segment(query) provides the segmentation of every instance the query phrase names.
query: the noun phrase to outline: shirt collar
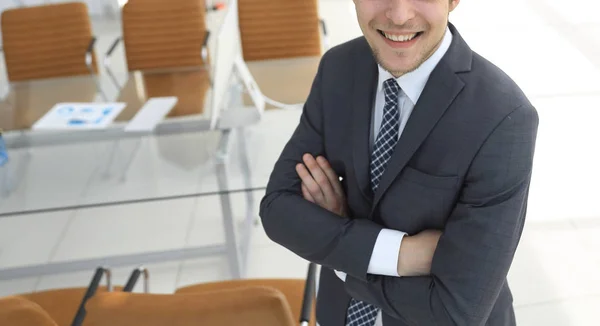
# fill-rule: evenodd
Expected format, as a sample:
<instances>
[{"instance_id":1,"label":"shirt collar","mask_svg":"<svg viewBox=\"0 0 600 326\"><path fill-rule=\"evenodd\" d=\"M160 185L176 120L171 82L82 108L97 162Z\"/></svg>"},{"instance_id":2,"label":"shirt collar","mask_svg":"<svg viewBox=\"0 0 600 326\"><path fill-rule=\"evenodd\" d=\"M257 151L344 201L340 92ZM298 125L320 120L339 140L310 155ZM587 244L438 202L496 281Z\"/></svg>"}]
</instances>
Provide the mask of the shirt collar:
<instances>
[{"instance_id":1,"label":"shirt collar","mask_svg":"<svg viewBox=\"0 0 600 326\"><path fill-rule=\"evenodd\" d=\"M448 27L441 43L432 56L431 56L415 70L406 74L396 79L399 85L403 91L414 104L416 104L427 82L430 75L434 69L448 50L452 41L452 35ZM384 82L389 78L393 78L392 74L384 69L379 64L378 93L382 90Z\"/></svg>"}]
</instances>

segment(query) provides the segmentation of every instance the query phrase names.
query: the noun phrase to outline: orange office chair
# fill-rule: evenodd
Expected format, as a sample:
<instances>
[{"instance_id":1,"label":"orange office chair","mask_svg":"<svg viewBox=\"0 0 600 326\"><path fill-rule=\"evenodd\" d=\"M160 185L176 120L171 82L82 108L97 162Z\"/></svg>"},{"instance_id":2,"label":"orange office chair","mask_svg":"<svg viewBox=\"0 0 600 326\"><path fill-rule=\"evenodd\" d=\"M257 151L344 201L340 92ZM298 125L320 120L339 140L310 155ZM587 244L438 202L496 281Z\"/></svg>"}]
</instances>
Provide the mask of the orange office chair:
<instances>
[{"instance_id":1,"label":"orange office chair","mask_svg":"<svg viewBox=\"0 0 600 326\"><path fill-rule=\"evenodd\" d=\"M309 266L306 280L239 280L202 284L182 288L170 295L135 294L125 292L132 284L129 280L124 291L97 294L89 299L85 305L86 314L84 326L109 326L142 325L150 326L175 325L183 326L192 325L203 325L220 326L241 325L272 326L315 325L316 321L314 314L314 300L316 288L316 265L311 263Z\"/></svg>"},{"instance_id":2,"label":"orange office chair","mask_svg":"<svg viewBox=\"0 0 600 326\"><path fill-rule=\"evenodd\" d=\"M169 325L209 325L213 326L242 324L246 325L277 326L314 325L316 321L314 307L316 266L310 263L307 280L258 280L234 281L202 284L179 289L175 294L169 295L136 294L130 293L142 273L146 282L144 288L147 293L147 271L143 269L134 270L124 287L110 291L110 281L106 289L98 286L106 270L102 268L97 269L88 289L65 289L12 297L0 300L0 326L27 326L31 325L54 326L74 326ZM41 322L32 323L33 319Z\"/></svg>"},{"instance_id":3,"label":"orange office chair","mask_svg":"<svg viewBox=\"0 0 600 326\"><path fill-rule=\"evenodd\" d=\"M324 21L319 18L317 0L311 0L299 1L295 0L238 0L239 25L241 35L244 60L248 62L272 59L318 56L322 55L322 39L320 27L324 27ZM322 33L326 33L325 27Z\"/></svg>"},{"instance_id":4,"label":"orange office chair","mask_svg":"<svg viewBox=\"0 0 600 326\"><path fill-rule=\"evenodd\" d=\"M0 298L0 325L5 326L23 326L27 325L44 326L58 326L45 310L43 309L37 304L24 298L16 296L12 296L10 297Z\"/></svg>"},{"instance_id":5,"label":"orange office chair","mask_svg":"<svg viewBox=\"0 0 600 326\"><path fill-rule=\"evenodd\" d=\"M276 290L283 295L290 309L293 319L297 321L302 325L316 325L316 312L314 299L316 288L316 265L310 262L306 280L296 279L246 279L207 283L192 285L180 288L174 293L179 294L192 294L217 293L220 291L234 291L238 289L261 287L267 287Z\"/></svg>"},{"instance_id":6,"label":"orange office chair","mask_svg":"<svg viewBox=\"0 0 600 326\"><path fill-rule=\"evenodd\" d=\"M238 325L273 326L295 326L291 312L283 294L274 289L265 287L249 287L240 289L209 292L198 294L163 295L114 292L97 295L90 300L86 306L87 314L85 321L85 326L121 326L138 325L153 326L176 325L180 326L197 325L224 326Z\"/></svg>"},{"instance_id":7,"label":"orange office chair","mask_svg":"<svg viewBox=\"0 0 600 326\"><path fill-rule=\"evenodd\" d=\"M66 288L42 291L25 294L15 295L14 298L18 298L21 302L29 302L29 305L21 304L26 306L29 312L34 307L44 312L44 315L50 318L56 326L64 326L81 325L85 317L85 305L90 298L97 294L115 291L131 292L135 284L142 274L145 280L144 287L145 292L148 292L148 271L142 268L135 269L131 274L125 286L112 286L111 275L110 270L100 267L95 272L88 287ZM19 321L15 319L7 326L28 326L37 324L28 323L22 317ZM0 300L0 311L6 311L12 306ZM104 275L107 282L106 286L99 285ZM0 325L5 326L2 322L0 316Z\"/></svg>"},{"instance_id":8,"label":"orange office chair","mask_svg":"<svg viewBox=\"0 0 600 326\"><path fill-rule=\"evenodd\" d=\"M271 109L274 105L303 103L308 96L313 81L316 74L322 53L327 49L327 30L324 21L319 18L317 0L280 0L276 1L268 0L238 0L239 23L242 45L243 57L261 90L266 97ZM250 101L247 96L243 101L248 105Z\"/></svg>"},{"instance_id":9,"label":"orange office chair","mask_svg":"<svg viewBox=\"0 0 600 326\"><path fill-rule=\"evenodd\" d=\"M72 322L85 295L87 290L86 288L65 288L63 289L59 289L43 291L20 295L18 297L25 299L36 304L47 313L56 324L58 326L71 326ZM96 293L102 293L109 292L108 288L104 286L98 288ZM21 324L24 326L27 324Z\"/></svg>"},{"instance_id":10,"label":"orange office chair","mask_svg":"<svg viewBox=\"0 0 600 326\"><path fill-rule=\"evenodd\" d=\"M67 288L42 291L18 295L17 297L33 303L40 307L54 322L58 326L71 326L77 314L83 314L83 306L88 299L97 293L109 292L115 290L121 290L123 287L117 287L113 289L110 270L101 267L96 270L88 287ZM105 276L106 286L99 286L104 275ZM16 324L13 326L25 326L29 324Z\"/></svg>"},{"instance_id":11,"label":"orange office chair","mask_svg":"<svg viewBox=\"0 0 600 326\"><path fill-rule=\"evenodd\" d=\"M124 5L122 13L123 37L117 38L105 55L104 65L114 85L121 91L120 100L126 101L134 110L125 110L118 120L129 120L147 99L153 97L178 96L178 103L169 116L178 116L201 113L204 108L204 95L210 87L210 77L208 43L210 34L205 25L206 6L203 0L131 0ZM128 69L129 73L140 73L142 77L138 81L131 79L122 87L110 67L110 58L121 41L123 41ZM136 93L140 88L144 89L143 94Z\"/></svg>"},{"instance_id":12,"label":"orange office chair","mask_svg":"<svg viewBox=\"0 0 600 326\"><path fill-rule=\"evenodd\" d=\"M123 292L102 293L91 298L86 305L87 315L85 319L85 326L114 326L137 325L153 326L174 325L182 326L195 325L226 326L236 325L281 326L306 325L310 322L315 323L315 318L310 318L314 303L316 268L314 264L309 264L308 280L304 281L263 280L223 282L199 285L180 289L174 295L135 294Z\"/></svg>"},{"instance_id":13,"label":"orange office chair","mask_svg":"<svg viewBox=\"0 0 600 326\"><path fill-rule=\"evenodd\" d=\"M3 47L8 78L9 82L19 82L40 79L91 75L98 92L104 95L95 76L98 72L94 47L96 39L93 35L87 7L85 3L74 2L70 3L53 4L18 8L3 11L1 19Z\"/></svg>"}]
</instances>

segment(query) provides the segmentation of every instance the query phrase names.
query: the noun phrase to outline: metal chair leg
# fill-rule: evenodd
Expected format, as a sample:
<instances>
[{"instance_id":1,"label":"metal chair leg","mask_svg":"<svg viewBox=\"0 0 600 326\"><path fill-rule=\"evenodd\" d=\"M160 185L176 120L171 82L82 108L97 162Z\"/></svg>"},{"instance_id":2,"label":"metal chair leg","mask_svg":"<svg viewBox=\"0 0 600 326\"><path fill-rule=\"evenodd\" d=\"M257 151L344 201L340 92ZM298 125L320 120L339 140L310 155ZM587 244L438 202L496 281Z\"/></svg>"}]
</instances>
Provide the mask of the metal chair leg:
<instances>
[{"instance_id":1,"label":"metal chair leg","mask_svg":"<svg viewBox=\"0 0 600 326\"><path fill-rule=\"evenodd\" d=\"M102 267L98 267L93 277L76 314L71 325L74 326L80 326L82 325L86 315L85 305L90 298L94 296L99 286L103 276L106 276L107 286L107 291L112 292L112 285L111 281L112 275L111 271L109 269Z\"/></svg>"}]
</instances>

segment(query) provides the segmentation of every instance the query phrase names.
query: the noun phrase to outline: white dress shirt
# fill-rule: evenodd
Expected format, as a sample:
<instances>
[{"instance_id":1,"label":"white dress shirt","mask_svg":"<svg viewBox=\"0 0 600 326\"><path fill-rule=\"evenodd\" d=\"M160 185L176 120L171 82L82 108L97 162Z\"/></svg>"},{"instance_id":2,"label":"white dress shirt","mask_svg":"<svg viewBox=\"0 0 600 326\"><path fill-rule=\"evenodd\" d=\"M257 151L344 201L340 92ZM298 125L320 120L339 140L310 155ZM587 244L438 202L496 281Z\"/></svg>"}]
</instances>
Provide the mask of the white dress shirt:
<instances>
[{"instance_id":1,"label":"white dress shirt","mask_svg":"<svg viewBox=\"0 0 600 326\"><path fill-rule=\"evenodd\" d=\"M447 28L444 37L439 47L434 54L415 70L396 79L401 89L401 93L398 99L400 112L399 135L400 138L411 114L423 91L431 73L448 50L452 41L452 34ZM374 275L381 275L386 276L399 277L397 270L399 252L402 242L402 240L406 233L400 231L389 229L383 229L379 234L375 244L368 268L368 273ZM379 66L378 70L379 74L375 105L373 112L373 120L371 142L372 147L378 134L382 121L385 102L385 97L383 87L383 83L390 78L394 78L391 73ZM338 277L344 281L346 277L345 273L339 271L335 271ZM375 326L382 326L381 314L379 312Z\"/></svg>"}]
</instances>

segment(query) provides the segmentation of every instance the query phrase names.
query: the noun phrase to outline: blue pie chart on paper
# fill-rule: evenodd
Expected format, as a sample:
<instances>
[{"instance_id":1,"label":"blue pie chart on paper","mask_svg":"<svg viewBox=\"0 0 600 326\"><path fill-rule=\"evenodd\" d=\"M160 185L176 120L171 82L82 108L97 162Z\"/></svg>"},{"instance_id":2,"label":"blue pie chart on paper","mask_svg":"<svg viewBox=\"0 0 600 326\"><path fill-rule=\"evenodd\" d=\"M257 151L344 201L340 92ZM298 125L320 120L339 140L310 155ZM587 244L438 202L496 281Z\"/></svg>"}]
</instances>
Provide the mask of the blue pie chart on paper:
<instances>
[{"instance_id":1,"label":"blue pie chart on paper","mask_svg":"<svg viewBox=\"0 0 600 326\"><path fill-rule=\"evenodd\" d=\"M64 107L60 107L57 111L57 113L61 116L69 116L73 114L75 110L72 106L66 106Z\"/></svg>"}]
</instances>

